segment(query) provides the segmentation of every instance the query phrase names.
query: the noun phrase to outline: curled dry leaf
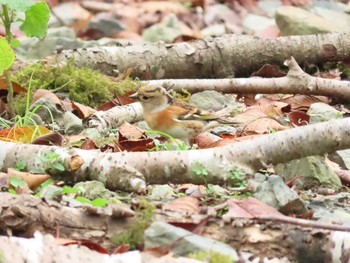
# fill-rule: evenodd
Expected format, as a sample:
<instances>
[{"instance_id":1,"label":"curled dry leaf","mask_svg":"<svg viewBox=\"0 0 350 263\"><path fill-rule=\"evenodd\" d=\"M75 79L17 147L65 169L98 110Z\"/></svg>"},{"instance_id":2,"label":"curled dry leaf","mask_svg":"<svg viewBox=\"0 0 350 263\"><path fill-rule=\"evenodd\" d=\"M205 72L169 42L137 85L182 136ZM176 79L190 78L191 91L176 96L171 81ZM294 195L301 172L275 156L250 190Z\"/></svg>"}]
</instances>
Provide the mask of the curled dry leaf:
<instances>
[{"instance_id":1,"label":"curled dry leaf","mask_svg":"<svg viewBox=\"0 0 350 263\"><path fill-rule=\"evenodd\" d=\"M21 92L25 92L25 93L28 91L17 83L12 81L11 81L13 89L14 94L19 94ZM3 90L7 92L7 84L5 78L1 77L0 80L0 88L1 92Z\"/></svg>"},{"instance_id":2,"label":"curled dry leaf","mask_svg":"<svg viewBox=\"0 0 350 263\"><path fill-rule=\"evenodd\" d=\"M79 118L84 119L88 117L98 111L88 106L81 104L77 102L72 102L72 108L77 110L78 112Z\"/></svg>"},{"instance_id":3,"label":"curled dry leaf","mask_svg":"<svg viewBox=\"0 0 350 263\"><path fill-rule=\"evenodd\" d=\"M32 144L45 145L51 145L62 146L63 144L64 138L59 132L55 131L40 136L36 138L32 141Z\"/></svg>"},{"instance_id":4,"label":"curled dry leaf","mask_svg":"<svg viewBox=\"0 0 350 263\"><path fill-rule=\"evenodd\" d=\"M224 215L222 217L225 222L230 222L234 219L241 218L257 218L262 217L267 215L271 216L280 217L286 217L274 208L262 202L257 199L249 197L250 198L240 200L236 199L229 199L227 202L229 208L228 212Z\"/></svg>"},{"instance_id":5,"label":"curled dry leaf","mask_svg":"<svg viewBox=\"0 0 350 263\"><path fill-rule=\"evenodd\" d=\"M36 90L32 98L32 104L36 102L37 100L41 98L45 98L49 99L55 103L57 105L61 105L62 107L62 103L61 101L52 91L44 89L39 89L37 90Z\"/></svg>"},{"instance_id":6,"label":"curled dry leaf","mask_svg":"<svg viewBox=\"0 0 350 263\"><path fill-rule=\"evenodd\" d=\"M234 121L236 121L245 124L246 126L242 125L244 126L243 130L248 131L254 131L254 132L262 134L267 132L272 129L278 131L287 129L287 127L281 124L279 121L272 117L267 115L259 110L258 108L251 108L245 112L234 117Z\"/></svg>"},{"instance_id":7,"label":"curled dry leaf","mask_svg":"<svg viewBox=\"0 0 350 263\"><path fill-rule=\"evenodd\" d=\"M214 143L223 139L220 137L209 132L205 132L198 135L194 138L194 143L198 145L199 148L205 148L209 147Z\"/></svg>"},{"instance_id":8,"label":"curled dry leaf","mask_svg":"<svg viewBox=\"0 0 350 263\"><path fill-rule=\"evenodd\" d=\"M291 124L295 126L303 126L308 124L309 122L310 116L304 112L302 111L294 111L288 114L288 118Z\"/></svg>"},{"instance_id":9,"label":"curled dry leaf","mask_svg":"<svg viewBox=\"0 0 350 263\"><path fill-rule=\"evenodd\" d=\"M140 139L144 136L144 132L139 128L138 127L127 122L125 122L120 126L119 131L123 136L124 137L128 139Z\"/></svg>"},{"instance_id":10,"label":"curled dry leaf","mask_svg":"<svg viewBox=\"0 0 350 263\"><path fill-rule=\"evenodd\" d=\"M17 170L10 168L8 168L8 175L11 177L19 177L27 183L30 189L34 189L39 186L48 179L50 178L50 176L46 174L33 174L33 173L17 171Z\"/></svg>"},{"instance_id":11,"label":"curled dry leaf","mask_svg":"<svg viewBox=\"0 0 350 263\"><path fill-rule=\"evenodd\" d=\"M280 100L291 105L291 109L292 111L297 110L308 110L313 103L320 102L327 103L327 105L330 101L330 99L326 97L322 96L301 95L300 95L286 95Z\"/></svg>"},{"instance_id":12,"label":"curled dry leaf","mask_svg":"<svg viewBox=\"0 0 350 263\"><path fill-rule=\"evenodd\" d=\"M174 200L168 203L163 206L163 210L172 211L184 212L188 213L197 214L200 212L200 208L199 201L197 198L189 196L184 196L186 197L181 197Z\"/></svg>"},{"instance_id":13,"label":"curled dry leaf","mask_svg":"<svg viewBox=\"0 0 350 263\"><path fill-rule=\"evenodd\" d=\"M283 77L287 75L284 71L280 70L280 69L277 65L265 64L257 71L252 74L252 76L256 76L268 78L273 78Z\"/></svg>"}]
</instances>

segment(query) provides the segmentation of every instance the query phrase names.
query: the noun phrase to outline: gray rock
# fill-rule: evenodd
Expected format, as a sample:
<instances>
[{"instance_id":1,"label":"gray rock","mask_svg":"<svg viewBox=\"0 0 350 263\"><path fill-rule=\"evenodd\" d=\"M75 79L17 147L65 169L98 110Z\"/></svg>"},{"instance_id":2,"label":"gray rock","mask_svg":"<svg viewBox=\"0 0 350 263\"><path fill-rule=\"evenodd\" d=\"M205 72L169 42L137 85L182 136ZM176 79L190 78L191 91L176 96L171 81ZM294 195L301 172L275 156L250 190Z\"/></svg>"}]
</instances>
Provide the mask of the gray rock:
<instances>
[{"instance_id":1,"label":"gray rock","mask_svg":"<svg viewBox=\"0 0 350 263\"><path fill-rule=\"evenodd\" d=\"M307 113L307 114L311 116L309 121L312 125L312 123L317 123L327 121L333 119L339 119L343 118L344 113L335 109L331 106L327 104L323 103L312 103Z\"/></svg>"},{"instance_id":2,"label":"gray rock","mask_svg":"<svg viewBox=\"0 0 350 263\"><path fill-rule=\"evenodd\" d=\"M341 165L346 167L346 169L350 170L350 149L346 149L346 150L337 151L336 153L339 155L343 163L343 165ZM339 164L338 161L337 163Z\"/></svg>"},{"instance_id":3,"label":"gray rock","mask_svg":"<svg viewBox=\"0 0 350 263\"><path fill-rule=\"evenodd\" d=\"M75 188L79 188L82 190L82 194L88 199L92 200L99 197L109 199L107 198L115 197L118 195L116 193L106 189L103 183L98 181L88 181L84 182L80 182L74 185Z\"/></svg>"},{"instance_id":4,"label":"gray rock","mask_svg":"<svg viewBox=\"0 0 350 263\"><path fill-rule=\"evenodd\" d=\"M350 32L350 27L348 26L345 28L338 23L334 23L334 21L329 20L317 15L303 9L291 6L282 6L277 9L275 15L276 23L280 30L283 36L292 35L296 35L315 34L319 33L340 32Z\"/></svg>"},{"instance_id":5,"label":"gray rock","mask_svg":"<svg viewBox=\"0 0 350 263\"><path fill-rule=\"evenodd\" d=\"M169 42L169 43L173 42L176 38L182 34L181 27L180 29L180 24L177 18L174 14L169 14L161 23L155 24L150 27L145 29L142 34L142 37L147 41L153 42L162 41Z\"/></svg>"},{"instance_id":6,"label":"gray rock","mask_svg":"<svg viewBox=\"0 0 350 263\"><path fill-rule=\"evenodd\" d=\"M126 27L122 22L116 19L111 19L113 18L109 19L101 19L97 21L91 21L88 26L88 29L95 29L99 30L106 35L110 35L124 30Z\"/></svg>"},{"instance_id":7,"label":"gray rock","mask_svg":"<svg viewBox=\"0 0 350 263\"><path fill-rule=\"evenodd\" d=\"M349 203L350 197L350 193L343 192L335 195L327 196L323 196L319 195L311 200L308 205L308 208L316 210L313 215L313 218L321 222L328 223L338 222L348 226L350 226L350 207Z\"/></svg>"},{"instance_id":8,"label":"gray rock","mask_svg":"<svg viewBox=\"0 0 350 263\"><path fill-rule=\"evenodd\" d=\"M57 27L53 28L48 28L47 34L46 36L47 38L56 37L74 38L76 38L76 34L74 30L70 28L66 27Z\"/></svg>"},{"instance_id":9,"label":"gray rock","mask_svg":"<svg viewBox=\"0 0 350 263\"><path fill-rule=\"evenodd\" d=\"M235 250L228 245L218 241L209 238L194 234L182 228L176 227L166 223L162 222L153 222L150 226L145 232L145 247L146 249L155 247L159 247L171 244L173 244L170 249L175 255L180 256L184 256L190 253L195 253L201 251L210 251L218 253L232 257L233 260L238 260L238 256Z\"/></svg>"},{"instance_id":10,"label":"gray rock","mask_svg":"<svg viewBox=\"0 0 350 263\"><path fill-rule=\"evenodd\" d=\"M175 194L173 189L174 188L168 185L155 185L151 187L151 192L150 197L152 200L156 200L158 201L166 199L171 199Z\"/></svg>"},{"instance_id":11,"label":"gray rock","mask_svg":"<svg viewBox=\"0 0 350 263\"><path fill-rule=\"evenodd\" d=\"M49 185L42 189L42 191L40 193L40 198L44 198L50 200L55 200L57 197L62 195L61 192L61 188L57 186L53 185Z\"/></svg>"},{"instance_id":12,"label":"gray rock","mask_svg":"<svg viewBox=\"0 0 350 263\"><path fill-rule=\"evenodd\" d=\"M91 13L82 7L81 7L79 3L71 2L65 2L67 3L62 3L52 8L56 15L57 14L62 21L64 21L65 25L69 25L74 23L78 21L88 21L90 17ZM52 15L50 16L49 25L51 27L58 26L62 26L58 20L56 16Z\"/></svg>"},{"instance_id":13,"label":"gray rock","mask_svg":"<svg viewBox=\"0 0 350 263\"><path fill-rule=\"evenodd\" d=\"M213 25L209 25L209 26L202 29L201 32L204 36L218 36L222 35L226 33L226 28L224 24L215 24Z\"/></svg>"},{"instance_id":14,"label":"gray rock","mask_svg":"<svg viewBox=\"0 0 350 263\"><path fill-rule=\"evenodd\" d=\"M236 109L240 107L240 104L236 102L229 97L219 92L215 91L204 91L202 92L196 93L192 95L189 101L189 103L196 106L202 109L209 110L209 109L217 111L226 107L233 107L231 108Z\"/></svg>"},{"instance_id":15,"label":"gray rock","mask_svg":"<svg viewBox=\"0 0 350 263\"><path fill-rule=\"evenodd\" d=\"M263 16L261 16L253 14L248 14L243 20L243 30L249 33L254 33L258 31L262 30L272 25L274 25L276 24L274 19Z\"/></svg>"},{"instance_id":16,"label":"gray rock","mask_svg":"<svg viewBox=\"0 0 350 263\"><path fill-rule=\"evenodd\" d=\"M36 108L35 113L36 114L40 117L43 122L49 125L53 125L54 123L53 122L57 123L60 127L62 127L63 121L63 112L57 109L56 105L51 99L45 98L41 98L36 101L30 106L29 110L32 111Z\"/></svg>"},{"instance_id":17,"label":"gray rock","mask_svg":"<svg viewBox=\"0 0 350 263\"><path fill-rule=\"evenodd\" d=\"M80 118L71 112L65 112L64 115L63 120L66 134L69 135L79 134L84 128L82 121Z\"/></svg>"},{"instance_id":18,"label":"gray rock","mask_svg":"<svg viewBox=\"0 0 350 263\"><path fill-rule=\"evenodd\" d=\"M274 167L275 171L282 176L284 180L288 181L297 176L303 176L293 183L301 189L308 189L314 187L324 186L332 189L337 190L341 187L341 182L338 176L329 167L325 162L324 157L318 156L309 156L301 159L293 160L287 163L279 164Z\"/></svg>"},{"instance_id":19,"label":"gray rock","mask_svg":"<svg viewBox=\"0 0 350 263\"><path fill-rule=\"evenodd\" d=\"M313 7L310 11L316 15L325 19L329 21L334 23L335 20L334 20L336 17L336 23L337 27L339 27L343 28L345 32L348 32L350 27L350 15L349 15L345 13L340 10L331 10L327 8L317 7Z\"/></svg>"},{"instance_id":20,"label":"gray rock","mask_svg":"<svg viewBox=\"0 0 350 263\"><path fill-rule=\"evenodd\" d=\"M301 214L305 213L307 210L303 202L294 191L289 188L283 181L279 176L274 175L267 177L267 181L264 181L254 194L254 197L275 208L279 210L281 213L288 214L292 213Z\"/></svg>"}]
</instances>

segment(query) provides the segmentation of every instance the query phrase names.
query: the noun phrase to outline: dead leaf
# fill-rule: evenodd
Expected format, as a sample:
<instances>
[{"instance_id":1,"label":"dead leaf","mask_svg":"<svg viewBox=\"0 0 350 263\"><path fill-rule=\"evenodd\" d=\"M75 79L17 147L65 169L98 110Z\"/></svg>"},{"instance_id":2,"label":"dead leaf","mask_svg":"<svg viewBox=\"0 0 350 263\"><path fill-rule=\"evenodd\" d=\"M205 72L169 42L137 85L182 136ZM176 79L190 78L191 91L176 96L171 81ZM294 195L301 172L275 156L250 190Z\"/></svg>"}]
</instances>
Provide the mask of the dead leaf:
<instances>
[{"instance_id":1,"label":"dead leaf","mask_svg":"<svg viewBox=\"0 0 350 263\"><path fill-rule=\"evenodd\" d=\"M78 111L79 118L84 119L90 116L96 112L97 112L96 110L90 107L77 102L72 102L72 108Z\"/></svg>"},{"instance_id":2,"label":"dead leaf","mask_svg":"<svg viewBox=\"0 0 350 263\"><path fill-rule=\"evenodd\" d=\"M32 144L45 145L51 145L62 146L63 144L64 138L59 132L55 131L36 137L32 142Z\"/></svg>"},{"instance_id":3,"label":"dead leaf","mask_svg":"<svg viewBox=\"0 0 350 263\"><path fill-rule=\"evenodd\" d=\"M38 91L37 89L33 95L31 104L35 103L38 99L42 98L46 98L51 100L52 101L57 105L63 106L61 101L52 91L44 89L38 89Z\"/></svg>"},{"instance_id":4,"label":"dead leaf","mask_svg":"<svg viewBox=\"0 0 350 263\"><path fill-rule=\"evenodd\" d=\"M281 101L282 101L291 105L291 109L292 111L299 110L299 111L303 110L307 111L310 108L311 104L318 102L329 103L330 99L327 97L321 96L301 95L284 95Z\"/></svg>"},{"instance_id":5,"label":"dead leaf","mask_svg":"<svg viewBox=\"0 0 350 263\"><path fill-rule=\"evenodd\" d=\"M285 72L280 69L277 65L265 64L257 71L252 74L252 76L257 76L267 78L274 78L283 77L287 75Z\"/></svg>"},{"instance_id":6,"label":"dead leaf","mask_svg":"<svg viewBox=\"0 0 350 263\"><path fill-rule=\"evenodd\" d=\"M199 201L197 198L189 196L184 196L186 197L181 197L174 200L164 205L162 209L164 210L171 211L176 211L189 213L194 214L198 214L200 211Z\"/></svg>"},{"instance_id":7,"label":"dead leaf","mask_svg":"<svg viewBox=\"0 0 350 263\"><path fill-rule=\"evenodd\" d=\"M300 111L294 111L288 114L288 118L291 124L295 126L303 126L308 124L309 122L310 116L304 112Z\"/></svg>"},{"instance_id":8,"label":"dead leaf","mask_svg":"<svg viewBox=\"0 0 350 263\"><path fill-rule=\"evenodd\" d=\"M17 83L12 81L11 81L14 93L14 94L18 94L22 92L27 92L27 89L24 88ZM7 91L8 89L7 84L5 78L1 77L0 80L0 91L4 90L4 92L5 90L7 95Z\"/></svg>"},{"instance_id":9,"label":"dead leaf","mask_svg":"<svg viewBox=\"0 0 350 263\"><path fill-rule=\"evenodd\" d=\"M43 126L18 126L11 128L7 128L0 131L0 140L18 142L29 143L35 139L36 138L40 136L48 133L52 131Z\"/></svg>"},{"instance_id":10,"label":"dead leaf","mask_svg":"<svg viewBox=\"0 0 350 263\"><path fill-rule=\"evenodd\" d=\"M50 176L46 174L33 174L33 173L17 171L17 170L10 168L8 168L7 172L10 177L19 177L26 182L29 188L33 190L34 189L39 186L48 179L50 178Z\"/></svg>"},{"instance_id":11,"label":"dead leaf","mask_svg":"<svg viewBox=\"0 0 350 263\"><path fill-rule=\"evenodd\" d=\"M143 136L144 138L144 132L139 128L138 127L127 122L125 122L120 126L119 131L123 136L124 137L128 139L141 139Z\"/></svg>"},{"instance_id":12,"label":"dead leaf","mask_svg":"<svg viewBox=\"0 0 350 263\"><path fill-rule=\"evenodd\" d=\"M287 127L283 125L276 119L272 117L267 115L259 110L259 109L255 107L251 107L251 108L246 111L246 112L236 115L233 119L238 122L239 122L246 125L244 126L243 124L243 130L252 131L256 132L261 134L269 132L271 130L277 130L275 131L283 130L287 129Z\"/></svg>"}]
</instances>

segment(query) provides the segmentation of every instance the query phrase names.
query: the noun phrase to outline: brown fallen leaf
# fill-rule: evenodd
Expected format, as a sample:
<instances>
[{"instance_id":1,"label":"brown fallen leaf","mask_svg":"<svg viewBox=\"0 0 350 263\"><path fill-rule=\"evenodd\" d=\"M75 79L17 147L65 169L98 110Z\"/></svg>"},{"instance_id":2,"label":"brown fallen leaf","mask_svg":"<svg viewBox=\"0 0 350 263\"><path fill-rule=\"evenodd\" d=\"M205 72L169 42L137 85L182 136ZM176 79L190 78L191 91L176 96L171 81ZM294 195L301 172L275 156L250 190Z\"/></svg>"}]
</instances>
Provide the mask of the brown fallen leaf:
<instances>
[{"instance_id":1,"label":"brown fallen leaf","mask_svg":"<svg viewBox=\"0 0 350 263\"><path fill-rule=\"evenodd\" d=\"M26 182L30 189L32 189L32 190L39 186L48 179L51 177L47 174L33 174L33 173L17 171L17 170L10 168L8 168L7 172L10 177L19 177Z\"/></svg>"}]
</instances>

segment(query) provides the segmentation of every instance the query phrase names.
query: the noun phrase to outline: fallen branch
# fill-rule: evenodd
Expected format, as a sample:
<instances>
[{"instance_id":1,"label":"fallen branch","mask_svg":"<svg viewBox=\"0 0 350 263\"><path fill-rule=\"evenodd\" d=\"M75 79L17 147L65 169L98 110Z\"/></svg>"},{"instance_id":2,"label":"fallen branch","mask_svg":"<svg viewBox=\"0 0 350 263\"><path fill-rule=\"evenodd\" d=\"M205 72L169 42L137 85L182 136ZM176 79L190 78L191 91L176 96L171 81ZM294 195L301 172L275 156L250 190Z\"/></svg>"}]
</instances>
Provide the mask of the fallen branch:
<instances>
[{"instance_id":1,"label":"fallen branch","mask_svg":"<svg viewBox=\"0 0 350 263\"><path fill-rule=\"evenodd\" d=\"M109 247L111 246L111 238L115 236L119 233L123 233L127 227L132 223L133 219L127 219L134 215L134 211L127 207L122 205L110 205L106 207L95 207L91 205L83 204L79 207L72 208L72 207L63 206L56 202L47 200L45 201L40 198L30 195L15 195L8 193L0 193L0 233L11 233L18 236L27 237L32 237L36 231L55 234L58 229L61 238L89 239Z\"/></svg>"},{"instance_id":2,"label":"fallen branch","mask_svg":"<svg viewBox=\"0 0 350 263\"><path fill-rule=\"evenodd\" d=\"M117 189L140 192L145 191L147 184L182 183L192 183L197 184L210 183L221 184L230 183L230 174L234 168L250 173L266 167L270 164L277 164L312 155L319 155L350 147L350 117L296 128L258 137L249 140L210 149L179 151L145 152L133 152L103 153L78 149L25 144L18 144L10 142L0 142L0 169L6 172L8 168L15 167L19 161L25 161L28 170L35 169L47 170L47 165L36 157L44 154L49 150L59 154L59 161L66 167L64 172L50 168L50 174L67 182L73 182L89 180L98 180L102 182L110 189ZM197 174L192 170L199 166L209 174L204 177ZM77 166L76 159L81 160Z\"/></svg>"},{"instance_id":3,"label":"fallen branch","mask_svg":"<svg viewBox=\"0 0 350 263\"><path fill-rule=\"evenodd\" d=\"M194 93L206 90L213 90L225 93L244 93L255 94L259 93L272 94L293 94L318 95L332 97L336 97L346 101L350 101L350 82L310 76L301 69L293 57L285 62L289 69L287 76L278 78L259 78L239 79L235 78L227 79L175 79L169 80L165 79L161 80L156 80L144 81L145 84L152 85L160 85L166 88L171 88L179 92L184 88L191 93Z\"/></svg>"},{"instance_id":4,"label":"fallen branch","mask_svg":"<svg viewBox=\"0 0 350 263\"><path fill-rule=\"evenodd\" d=\"M180 78L218 78L248 76L265 64L283 65L284 61L292 56L300 63L306 62L316 64L328 61L336 61L348 59L350 55L350 33L332 33L325 34L282 37L271 39L262 39L252 36L229 34L214 38L206 38L184 43L168 44L161 42L153 44L137 44L125 46L82 48L74 50L65 50L54 56L45 59L49 64L62 63L74 58L74 63L78 66L86 66L97 69L108 75L112 75L123 72L129 68L134 68L132 76L145 79ZM259 52L252 52L252 50L259 50Z\"/></svg>"}]
</instances>

